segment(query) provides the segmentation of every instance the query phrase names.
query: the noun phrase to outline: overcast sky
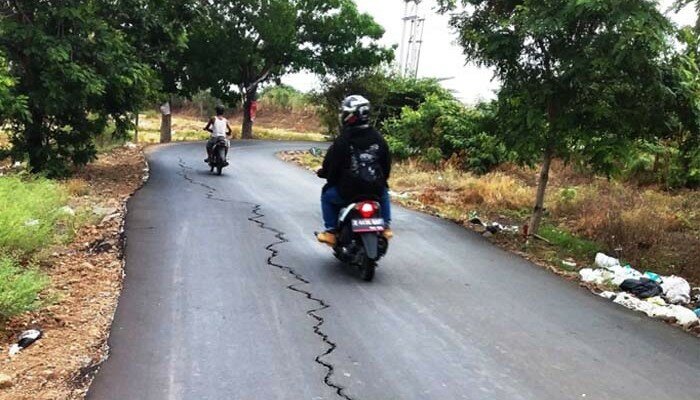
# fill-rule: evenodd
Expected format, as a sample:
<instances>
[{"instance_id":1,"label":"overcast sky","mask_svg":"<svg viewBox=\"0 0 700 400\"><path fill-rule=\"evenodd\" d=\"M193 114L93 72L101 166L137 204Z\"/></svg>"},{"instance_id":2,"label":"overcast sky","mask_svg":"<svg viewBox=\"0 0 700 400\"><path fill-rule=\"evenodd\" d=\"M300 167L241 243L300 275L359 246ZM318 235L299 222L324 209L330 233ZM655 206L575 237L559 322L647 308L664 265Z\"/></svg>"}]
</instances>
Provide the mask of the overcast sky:
<instances>
[{"instance_id":1,"label":"overcast sky","mask_svg":"<svg viewBox=\"0 0 700 400\"><path fill-rule=\"evenodd\" d=\"M419 71L419 76L424 77L453 78L444 82L444 86L453 90L461 100L472 103L480 99L493 98L497 83L492 81L492 72L466 64L460 47L454 43L456 38L448 26L448 17L433 12L436 0L424 0L420 5L420 12L426 19ZM384 27L386 31L382 43L388 46L401 43L404 0L355 0L360 10L373 16L376 21ZM306 92L318 86L318 80L311 74L296 74L285 77L282 81ZM672 15L674 22L684 25L694 25L696 17L693 7L688 7L677 14ZM674 0L661 0L661 9L666 11Z\"/></svg>"}]
</instances>

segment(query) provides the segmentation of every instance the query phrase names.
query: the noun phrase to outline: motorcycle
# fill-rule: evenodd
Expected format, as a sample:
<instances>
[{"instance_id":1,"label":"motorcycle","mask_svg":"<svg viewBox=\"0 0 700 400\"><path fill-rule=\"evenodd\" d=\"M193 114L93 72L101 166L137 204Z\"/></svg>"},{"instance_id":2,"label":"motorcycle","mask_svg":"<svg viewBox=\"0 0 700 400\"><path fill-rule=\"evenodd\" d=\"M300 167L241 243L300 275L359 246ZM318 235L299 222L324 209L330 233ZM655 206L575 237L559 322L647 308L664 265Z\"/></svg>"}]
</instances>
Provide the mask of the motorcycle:
<instances>
[{"instance_id":1,"label":"motorcycle","mask_svg":"<svg viewBox=\"0 0 700 400\"><path fill-rule=\"evenodd\" d=\"M214 172L216 170L216 175L221 175L223 168L229 165L227 161L227 153L230 146L228 140L222 138L215 143L210 156L209 160L210 172Z\"/></svg>"},{"instance_id":2,"label":"motorcycle","mask_svg":"<svg viewBox=\"0 0 700 400\"><path fill-rule=\"evenodd\" d=\"M378 261L387 254L388 246L388 241L383 235L385 228L385 222L381 216L379 202L363 199L349 205L340 211L336 233L336 243L333 249L335 257L346 264L358 267L362 279L366 281L373 280Z\"/></svg>"}]
</instances>

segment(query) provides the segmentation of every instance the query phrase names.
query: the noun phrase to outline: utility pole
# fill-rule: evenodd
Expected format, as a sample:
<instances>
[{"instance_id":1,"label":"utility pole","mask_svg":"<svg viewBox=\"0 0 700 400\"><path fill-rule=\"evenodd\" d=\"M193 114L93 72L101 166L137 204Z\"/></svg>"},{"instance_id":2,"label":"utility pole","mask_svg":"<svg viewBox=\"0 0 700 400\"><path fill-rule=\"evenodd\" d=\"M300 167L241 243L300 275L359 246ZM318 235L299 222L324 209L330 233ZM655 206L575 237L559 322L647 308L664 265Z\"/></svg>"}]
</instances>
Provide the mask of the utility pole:
<instances>
[{"instance_id":1,"label":"utility pole","mask_svg":"<svg viewBox=\"0 0 700 400\"><path fill-rule=\"evenodd\" d=\"M423 39L423 35L425 18L420 16L418 11L421 0L405 0L405 5L403 23L402 41L400 46L399 65L401 75L407 77L417 77Z\"/></svg>"}]
</instances>

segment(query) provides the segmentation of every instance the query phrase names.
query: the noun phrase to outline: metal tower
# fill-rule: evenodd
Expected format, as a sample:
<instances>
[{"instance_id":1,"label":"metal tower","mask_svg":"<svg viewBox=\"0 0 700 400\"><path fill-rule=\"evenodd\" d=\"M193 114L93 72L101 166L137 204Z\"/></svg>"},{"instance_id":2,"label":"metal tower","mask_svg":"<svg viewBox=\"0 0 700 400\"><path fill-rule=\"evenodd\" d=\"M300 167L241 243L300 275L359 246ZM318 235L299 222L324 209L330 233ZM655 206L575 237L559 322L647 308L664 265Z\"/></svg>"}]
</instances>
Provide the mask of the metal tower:
<instances>
[{"instance_id":1,"label":"metal tower","mask_svg":"<svg viewBox=\"0 0 700 400\"><path fill-rule=\"evenodd\" d=\"M399 63L400 73L404 76L416 77L417 76L423 39L423 34L425 18L420 16L418 11L421 0L404 0L405 4L405 8L403 20L404 22L403 26L402 41L400 47Z\"/></svg>"}]
</instances>

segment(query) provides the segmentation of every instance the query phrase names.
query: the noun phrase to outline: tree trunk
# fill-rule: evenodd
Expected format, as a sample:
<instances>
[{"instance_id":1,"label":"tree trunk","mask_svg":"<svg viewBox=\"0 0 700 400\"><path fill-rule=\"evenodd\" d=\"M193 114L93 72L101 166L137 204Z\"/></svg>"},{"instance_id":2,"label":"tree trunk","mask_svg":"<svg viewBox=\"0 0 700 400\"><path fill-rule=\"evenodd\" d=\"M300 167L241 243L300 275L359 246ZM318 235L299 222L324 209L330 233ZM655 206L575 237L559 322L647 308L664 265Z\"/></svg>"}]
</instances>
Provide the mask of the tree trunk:
<instances>
[{"instance_id":1,"label":"tree trunk","mask_svg":"<svg viewBox=\"0 0 700 400\"><path fill-rule=\"evenodd\" d=\"M255 84L246 89L244 93L245 97L244 100L243 109L244 113L243 118L241 138L244 139L253 139L253 122L251 112L251 108L253 103L256 99L258 86L259 85Z\"/></svg>"},{"instance_id":2,"label":"tree trunk","mask_svg":"<svg viewBox=\"0 0 700 400\"><path fill-rule=\"evenodd\" d=\"M172 138L172 116L170 108L170 102L167 102L161 106L161 118L160 139L160 143L167 143L171 142Z\"/></svg>"},{"instance_id":3,"label":"tree trunk","mask_svg":"<svg viewBox=\"0 0 700 400\"><path fill-rule=\"evenodd\" d=\"M538 234L543 214L545 210L544 205L544 199L549 177L549 172L553 156L553 152L551 148L547 148L544 153L542 166L539 178L535 205L528 231L530 236Z\"/></svg>"},{"instance_id":4,"label":"tree trunk","mask_svg":"<svg viewBox=\"0 0 700 400\"><path fill-rule=\"evenodd\" d=\"M45 169L47 160L47 154L44 148L44 144L42 128L43 116L39 112L34 112L32 115L32 122L28 123L25 130L27 150L29 158L29 162L30 170L34 173L40 172Z\"/></svg>"},{"instance_id":5,"label":"tree trunk","mask_svg":"<svg viewBox=\"0 0 700 400\"><path fill-rule=\"evenodd\" d=\"M134 136L133 142L136 144L138 144L139 140L139 112L137 111L135 115L135 119Z\"/></svg>"}]
</instances>

